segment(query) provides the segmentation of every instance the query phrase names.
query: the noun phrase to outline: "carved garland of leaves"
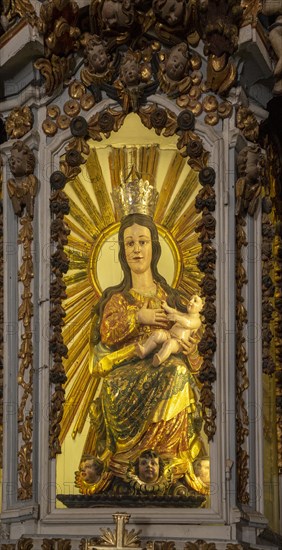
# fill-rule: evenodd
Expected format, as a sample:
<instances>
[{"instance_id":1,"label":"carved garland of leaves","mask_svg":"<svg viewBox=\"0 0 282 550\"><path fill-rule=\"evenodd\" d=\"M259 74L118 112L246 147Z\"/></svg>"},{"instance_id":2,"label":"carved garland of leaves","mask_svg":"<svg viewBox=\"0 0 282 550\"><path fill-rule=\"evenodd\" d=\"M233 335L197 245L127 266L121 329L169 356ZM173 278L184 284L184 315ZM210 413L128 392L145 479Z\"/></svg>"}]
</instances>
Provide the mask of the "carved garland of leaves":
<instances>
[{"instance_id":1,"label":"carved garland of leaves","mask_svg":"<svg viewBox=\"0 0 282 550\"><path fill-rule=\"evenodd\" d=\"M265 332L263 327L263 333L266 337L265 346L263 348L263 363L264 373L272 375L275 371L276 383L276 399L278 462L279 473L282 473L282 356L282 293L281 289L282 277L282 226L281 221L276 222L276 227L271 223L279 217L278 213L281 209L279 202L279 183L281 180L281 165L279 161L280 157L275 144L266 138L265 143L268 162L266 168L267 173L266 182L272 182L273 189L266 188L265 196L262 205L263 209L262 230L262 248L263 270L263 288L265 292L263 299L265 303L263 315L268 315L268 323L265 327ZM272 349L275 357L275 365L270 354L268 341L266 340L274 336L274 345ZM270 322L274 315L274 322L272 326L274 334L271 331ZM268 266L269 261L269 270L273 268L272 272L267 270ZM268 197L272 196L272 200Z\"/></svg>"},{"instance_id":2,"label":"carved garland of leaves","mask_svg":"<svg viewBox=\"0 0 282 550\"><path fill-rule=\"evenodd\" d=\"M17 379L19 388L18 409L18 432L20 436L18 455L18 477L19 481L18 496L19 500L27 500L32 498L33 485L32 474L33 422L33 372L34 368L33 361L33 294L32 282L34 277L33 270L33 256L32 252L33 234L33 222L34 202L37 191L38 183L37 178L30 173L35 170L32 166L24 169L24 177L15 176L15 180L11 179L7 182L9 195L11 199L15 214L19 217L18 243L21 261L18 271L18 279L21 290L20 296L21 300L18 307L18 319L20 323L20 344L18 352L19 362ZM15 146L18 151L23 151L23 142L17 142ZM27 146L24 153L33 155Z\"/></svg>"},{"instance_id":3,"label":"carved garland of leaves","mask_svg":"<svg viewBox=\"0 0 282 550\"><path fill-rule=\"evenodd\" d=\"M243 214L238 214L236 218L236 321L236 422L236 441L238 498L239 502L247 504L249 501L249 494L247 489L249 474L248 464L249 456L247 452L244 448L244 444L249 433L249 419L244 398L245 392L249 386L249 380L247 372L246 365L248 359L245 344L245 326L247 322L247 311L244 302L244 288L247 283L247 276L244 264L244 258L243 251L247 244L247 238L245 229L246 223Z\"/></svg>"},{"instance_id":4,"label":"carved garland of leaves","mask_svg":"<svg viewBox=\"0 0 282 550\"><path fill-rule=\"evenodd\" d=\"M33 346L32 325L33 307L31 287L33 276L33 261L32 252L33 230L32 218L28 213L20 219L19 242L22 246L23 253L21 267L20 265L18 276L23 286L23 291L21 295L22 300L18 310L18 319L22 321L23 331L21 335L21 342L19 352L20 361L18 375L18 384L22 389L22 393L18 410L18 431L21 433L23 442L18 452L19 460L18 468L20 484L21 486L18 490L18 498L24 500L32 498L32 430L33 408L32 402L33 380Z\"/></svg>"},{"instance_id":5,"label":"carved garland of leaves","mask_svg":"<svg viewBox=\"0 0 282 550\"><path fill-rule=\"evenodd\" d=\"M271 328L271 324L274 311L274 307L272 303L275 291L275 286L272 278L272 274L274 266L273 255L273 243L275 235L275 229L270 218L270 216L272 209L272 202L269 196L265 196L262 201L262 351L263 363L262 367L265 374L272 375L275 371L275 363L272 356L271 344L274 336Z\"/></svg>"},{"instance_id":6,"label":"carved garland of leaves","mask_svg":"<svg viewBox=\"0 0 282 550\"><path fill-rule=\"evenodd\" d=\"M282 293L281 289L282 283L282 232L281 221L279 227L278 234L276 238L275 255L275 281L276 289L274 302L276 315L275 322L275 353L277 365L276 376L277 389L276 392L276 403L277 425L278 455L278 462L279 474L282 474Z\"/></svg>"},{"instance_id":7,"label":"carved garland of leaves","mask_svg":"<svg viewBox=\"0 0 282 550\"><path fill-rule=\"evenodd\" d=\"M248 467L249 456L244 448L245 442L249 432L249 420L244 398L244 394L249 386L249 382L247 370L247 355L245 345L244 326L247 322L247 311L244 304L243 288L248 283L244 265L243 250L248 244L245 228L247 215L253 216L257 210L263 187L265 196L262 201L262 337L263 373L272 374L275 367L271 354L270 347L273 336L270 326L274 309L271 302L274 294L274 287L271 276L271 272L273 268L272 255L272 246L274 234L272 224L269 216L272 209L272 202L269 195L270 191L267 186L267 181L264 168L265 160L258 146L252 145L244 148L239 155L241 159L245 158L245 166L241 165L241 174L236 183L236 288L236 321L237 325L236 344L236 350L237 408L236 412L237 430L237 457L238 479L238 498L240 502L245 504L249 502L249 495L247 488L249 472ZM255 178L253 167L254 160L257 167ZM248 155L251 155L251 159L248 163ZM245 125L242 124L243 133ZM257 136L256 132L251 135Z\"/></svg>"}]
</instances>

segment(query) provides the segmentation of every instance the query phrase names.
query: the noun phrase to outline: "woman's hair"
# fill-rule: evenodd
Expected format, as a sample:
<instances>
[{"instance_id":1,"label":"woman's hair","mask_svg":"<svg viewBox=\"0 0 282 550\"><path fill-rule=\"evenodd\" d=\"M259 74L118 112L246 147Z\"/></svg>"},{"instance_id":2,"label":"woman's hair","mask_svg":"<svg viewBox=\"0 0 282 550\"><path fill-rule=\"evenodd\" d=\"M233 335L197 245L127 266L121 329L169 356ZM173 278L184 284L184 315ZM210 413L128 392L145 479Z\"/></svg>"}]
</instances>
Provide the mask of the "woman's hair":
<instances>
[{"instance_id":1,"label":"woman's hair","mask_svg":"<svg viewBox=\"0 0 282 550\"><path fill-rule=\"evenodd\" d=\"M135 299L129 292L132 286L131 272L126 260L124 240L124 235L125 229L129 228L135 223L141 226L146 227L150 230L152 245L152 255L151 268L153 280L161 286L167 295L167 301L170 306L186 313L187 307L184 302L185 296L168 285L164 277L158 272L157 265L161 255L161 247L157 228L153 220L150 216L139 213L126 215L121 222L118 236L119 246L119 260L124 276L122 281L117 285L105 289L99 301L93 311L99 315L101 321L104 309L106 304L113 294L119 293L123 293L130 304L135 304Z\"/></svg>"}]
</instances>

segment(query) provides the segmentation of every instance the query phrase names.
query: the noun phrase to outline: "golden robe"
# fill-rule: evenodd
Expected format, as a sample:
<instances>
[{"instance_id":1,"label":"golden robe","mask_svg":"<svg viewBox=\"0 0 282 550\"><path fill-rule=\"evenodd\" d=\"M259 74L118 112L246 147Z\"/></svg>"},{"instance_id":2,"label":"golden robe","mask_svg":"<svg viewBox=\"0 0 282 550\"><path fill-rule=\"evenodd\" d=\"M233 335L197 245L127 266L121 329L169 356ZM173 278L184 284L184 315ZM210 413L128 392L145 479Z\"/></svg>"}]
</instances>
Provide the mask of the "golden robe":
<instances>
[{"instance_id":1,"label":"golden robe","mask_svg":"<svg viewBox=\"0 0 282 550\"><path fill-rule=\"evenodd\" d=\"M158 284L156 295L149 297L140 294L132 289L130 293L134 298L134 304L129 304L125 296L120 293L114 294L106 304L100 328L101 341L96 348L93 358L92 373L104 376L100 395L93 403L91 413L92 434L87 441L85 452L100 456L106 463L113 475L124 476L128 467L128 463L134 461L142 451L152 449L172 462L175 479L187 474L191 485L191 465L200 452L204 452L201 436L201 417L197 384L193 373L199 368L199 357L195 347L189 355L189 361L184 354L173 355L156 368L152 366L152 354L143 359L138 358L135 352L135 343L144 341L152 331L159 327L139 324L136 320L136 314L141 307L157 309L161 307L161 302L167 298L164 291Z\"/></svg>"}]
</instances>

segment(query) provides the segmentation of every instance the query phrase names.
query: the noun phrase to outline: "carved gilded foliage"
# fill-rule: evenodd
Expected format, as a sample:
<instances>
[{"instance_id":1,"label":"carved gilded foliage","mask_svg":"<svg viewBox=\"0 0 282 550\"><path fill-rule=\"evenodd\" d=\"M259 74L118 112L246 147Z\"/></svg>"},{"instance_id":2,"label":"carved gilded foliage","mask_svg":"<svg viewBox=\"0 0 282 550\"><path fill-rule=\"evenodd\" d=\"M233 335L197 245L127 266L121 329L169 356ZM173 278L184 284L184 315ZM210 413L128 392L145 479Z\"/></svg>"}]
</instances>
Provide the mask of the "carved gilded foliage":
<instances>
[{"instance_id":1,"label":"carved gilded foliage","mask_svg":"<svg viewBox=\"0 0 282 550\"><path fill-rule=\"evenodd\" d=\"M7 134L10 139L20 139L31 130L33 122L33 117L32 112L29 106L25 106L21 107L15 107L11 112L7 118L6 123L6 130Z\"/></svg>"},{"instance_id":2,"label":"carved gilded foliage","mask_svg":"<svg viewBox=\"0 0 282 550\"><path fill-rule=\"evenodd\" d=\"M279 150L277 150L277 144L266 138L265 145L267 154L266 175L266 179L267 183L263 200L262 235L262 250L263 270L262 274L263 304L263 369L266 374L274 374L276 381L276 402L278 462L279 474L282 470L282 367L282 350L281 337L282 315L281 281L282 267L282 233L280 217L281 209L279 188L281 179L281 166L279 163Z\"/></svg>"},{"instance_id":3,"label":"carved gilded foliage","mask_svg":"<svg viewBox=\"0 0 282 550\"><path fill-rule=\"evenodd\" d=\"M19 360L18 375L19 396L18 407L18 431L19 435L18 468L19 481L18 498L22 500L30 499L32 495L32 446L33 424L33 326L32 322L33 314L32 288L33 270L33 256L32 251L34 203L38 188L38 180L33 174L35 166L35 156L28 146L21 141L17 141L12 147L9 163L13 178L8 180L7 184L8 192L15 214L19 219L18 243L21 258L18 273L21 301L18 308L18 319L20 323L20 345L18 353Z\"/></svg>"},{"instance_id":4,"label":"carved gilded foliage","mask_svg":"<svg viewBox=\"0 0 282 550\"><path fill-rule=\"evenodd\" d=\"M49 96L71 77L75 69L75 53L79 52L84 54L84 65L80 74L82 82L91 89L96 101L101 99L103 92L120 102L125 111L131 110L136 111L158 87L170 97L177 97L189 93L189 107L199 111L197 99L199 79L199 56L191 54L189 48L197 46L200 39L204 41L208 64L205 90L225 95L235 81L237 71L230 57L236 51L242 12L239 0L224 2L213 1L189 4L180 0L173 18L165 3L154 0L151 6L149 2L130 2L126 4L109 0L93 0L90 4L88 28L84 33L80 27L78 4L73 1L57 2L53 0L47 5L43 4L40 13L39 30L44 35L45 49L45 57L37 60L35 65L46 79L46 91ZM135 66L134 72L129 77L127 68ZM147 39L142 39L144 32Z\"/></svg>"},{"instance_id":5,"label":"carved gilded foliage","mask_svg":"<svg viewBox=\"0 0 282 550\"><path fill-rule=\"evenodd\" d=\"M1 6L1 15L0 34L6 31L21 19L26 20L30 25L34 26L37 24L38 18L35 10L30 0L7 0L4 2L2 2L3 6Z\"/></svg>"},{"instance_id":6,"label":"carved gilded foliage","mask_svg":"<svg viewBox=\"0 0 282 550\"><path fill-rule=\"evenodd\" d=\"M45 57L39 59L35 62L35 66L42 74L46 80L46 93L51 96L53 91L72 75L75 65L74 52L78 50L79 44L78 40L81 32L77 25L79 9L78 4L72 0L53 0L50 2L44 3L41 7L39 21L39 31L44 35Z\"/></svg>"},{"instance_id":7,"label":"carved gilded foliage","mask_svg":"<svg viewBox=\"0 0 282 550\"><path fill-rule=\"evenodd\" d=\"M242 133L246 139L252 142L257 142L259 135L259 125L255 116L253 112L246 106L239 106L236 112L236 125L242 132Z\"/></svg>"}]
</instances>

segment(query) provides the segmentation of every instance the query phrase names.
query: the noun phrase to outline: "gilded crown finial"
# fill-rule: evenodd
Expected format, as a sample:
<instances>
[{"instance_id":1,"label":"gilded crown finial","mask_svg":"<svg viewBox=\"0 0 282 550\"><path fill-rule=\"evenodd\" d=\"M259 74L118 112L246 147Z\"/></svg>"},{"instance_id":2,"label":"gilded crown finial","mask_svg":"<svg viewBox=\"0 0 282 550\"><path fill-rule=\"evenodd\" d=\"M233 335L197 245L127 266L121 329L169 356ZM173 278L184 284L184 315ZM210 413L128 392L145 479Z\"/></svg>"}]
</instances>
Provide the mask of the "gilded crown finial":
<instances>
[{"instance_id":1,"label":"gilded crown finial","mask_svg":"<svg viewBox=\"0 0 282 550\"><path fill-rule=\"evenodd\" d=\"M122 176L120 178L121 182L119 186L113 190L112 195L113 199L118 215L121 219L127 215L135 213L141 213L153 217L158 197L158 193L154 186L150 183L148 179L143 179L136 169L134 164L125 180Z\"/></svg>"}]
</instances>

